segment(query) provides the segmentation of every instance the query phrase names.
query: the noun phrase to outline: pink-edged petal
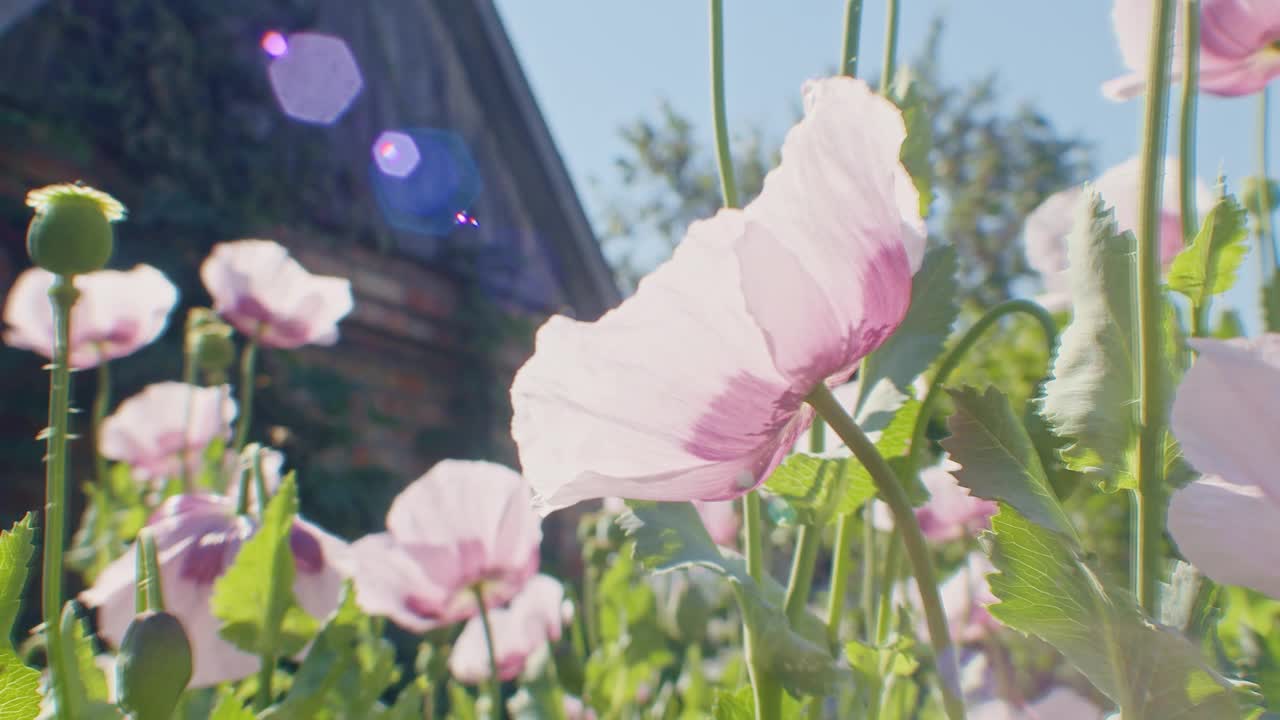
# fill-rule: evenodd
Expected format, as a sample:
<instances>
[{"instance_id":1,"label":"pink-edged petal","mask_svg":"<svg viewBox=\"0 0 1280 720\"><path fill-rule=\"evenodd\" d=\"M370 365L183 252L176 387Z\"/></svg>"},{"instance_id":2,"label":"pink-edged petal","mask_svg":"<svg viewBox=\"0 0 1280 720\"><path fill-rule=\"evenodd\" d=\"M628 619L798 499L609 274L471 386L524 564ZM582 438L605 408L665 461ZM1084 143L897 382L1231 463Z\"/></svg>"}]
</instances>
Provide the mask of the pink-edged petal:
<instances>
[{"instance_id":1,"label":"pink-edged petal","mask_svg":"<svg viewBox=\"0 0 1280 720\"><path fill-rule=\"evenodd\" d=\"M1069 294L1068 271L1069 263L1066 248L1066 241L1085 193L1078 187L1056 193L1048 197L1027 217L1024 228L1025 253L1029 265L1040 274L1046 293Z\"/></svg>"},{"instance_id":2,"label":"pink-edged petal","mask_svg":"<svg viewBox=\"0 0 1280 720\"><path fill-rule=\"evenodd\" d=\"M736 503L729 501L710 502L694 501L693 504L710 536L716 544L727 547L736 547L740 524L736 509Z\"/></svg>"},{"instance_id":3,"label":"pink-edged petal","mask_svg":"<svg viewBox=\"0 0 1280 720\"><path fill-rule=\"evenodd\" d=\"M494 636L494 649L501 681L509 681L519 675L529 657L546 643L558 641L562 633L562 605L564 598L563 585L548 575L537 575L513 598L509 607L494 610L489 613ZM480 618L471 618L456 642L449 661L450 670L458 680L474 684L487 680L491 673L483 625Z\"/></svg>"},{"instance_id":4,"label":"pink-edged petal","mask_svg":"<svg viewBox=\"0 0 1280 720\"><path fill-rule=\"evenodd\" d=\"M540 520L531 510L532 500L528 484L520 474L506 466L483 461L443 460L398 494L387 513L387 529L401 543L448 544L463 538L474 538L486 543L485 552L524 555L536 548L541 539Z\"/></svg>"},{"instance_id":5,"label":"pink-edged petal","mask_svg":"<svg viewBox=\"0 0 1280 720\"><path fill-rule=\"evenodd\" d=\"M1244 60L1255 54L1266 52L1280 37L1280 5L1272 0L1204 0L1201 11L1201 43L1206 52L1218 58Z\"/></svg>"},{"instance_id":6,"label":"pink-edged petal","mask_svg":"<svg viewBox=\"0 0 1280 720\"><path fill-rule=\"evenodd\" d=\"M342 278L311 275L280 244L267 240L241 240L217 245L201 267L201 278L214 300L215 310L240 331L267 345L293 349L306 344L332 344L338 337L337 322L352 311L353 301L349 281Z\"/></svg>"},{"instance_id":7,"label":"pink-edged petal","mask_svg":"<svg viewBox=\"0 0 1280 720\"><path fill-rule=\"evenodd\" d=\"M1280 426L1280 405L1274 401L1280 389L1280 334L1267 334L1251 340L1241 339L1222 341L1195 338L1189 342L1199 355L1177 389L1171 415L1171 426L1188 462L1203 474L1217 475L1232 483L1258 486L1274 501L1280 502L1280 479L1275 470L1277 456L1274 445L1274 429Z\"/></svg>"},{"instance_id":8,"label":"pink-edged petal","mask_svg":"<svg viewBox=\"0 0 1280 720\"><path fill-rule=\"evenodd\" d=\"M694 223L673 257L641 282L636 293L593 324L556 316L539 329L534 356L518 371L511 390L514 414L512 428L524 471L545 513L587 499L610 496L659 500L721 500L739 496L761 482L779 454L780 439L790 440L808 420L799 396L775 367L762 333L747 312L732 246L745 230L741 212L723 210L710 220Z\"/></svg>"},{"instance_id":9,"label":"pink-edged petal","mask_svg":"<svg viewBox=\"0 0 1280 720\"><path fill-rule=\"evenodd\" d=\"M1280 545L1280 506L1255 486L1237 485L1215 476L1207 476L1173 493L1168 514L1169 531L1182 554L1215 582L1249 587L1280 599L1280 570L1265 550Z\"/></svg>"},{"instance_id":10,"label":"pink-edged petal","mask_svg":"<svg viewBox=\"0 0 1280 720\"><path fill-rule=\"evenodd\" d=\"M305 612L322 621L337 609L341 596L343 584L353 573L350 546L344 541L301 518L297 518L291 531L290 544L295 564L294 592L299 604Z\"/></svg>"},{"instance_id":11,"label":"pink-edged petal","mask_svg":"<svg viewBox=\"0 0 1280 720\"><path fill-rule=\"evenodd\" d=\"M934 466L921 472L922 482L930 493L930 499L915 512L925 538L933 542L945 542L975 535L989 525L989 519L998 509L997 503L972 496L967 488L963 487L949 471L941 466Z\"/></svg>"},{"instance_id":12,"label":"pink-edged petal","mask_svg":"<svg viewBox=\"0 0 1280 720\"><path fill-rule=\"evenodd\" d=\"M409 632L422 633L441 624L436 618L436 609L443 604L446 590L439 587L425 575L418 563L388 533L378 533L365 536L351 545L350 554L358 603L366 613L386 617Z\"/></svg>"},{"instance_id":13,"label":"pink-edged petal","mask_svg":"<svg viewBox=\"0 0 1280 720\"><path fill-rule=\"evenodd\" d=\"M161 480L179 475L185 462L189 470L198 471L205 450L215 438L229 438L237 409L228 386L203 387L177 382L162 382L147 386L143 391L127 399L104 421L99 448L104 457L127 463L136 477L146 480Z\"/></svg>"}]
</instances>

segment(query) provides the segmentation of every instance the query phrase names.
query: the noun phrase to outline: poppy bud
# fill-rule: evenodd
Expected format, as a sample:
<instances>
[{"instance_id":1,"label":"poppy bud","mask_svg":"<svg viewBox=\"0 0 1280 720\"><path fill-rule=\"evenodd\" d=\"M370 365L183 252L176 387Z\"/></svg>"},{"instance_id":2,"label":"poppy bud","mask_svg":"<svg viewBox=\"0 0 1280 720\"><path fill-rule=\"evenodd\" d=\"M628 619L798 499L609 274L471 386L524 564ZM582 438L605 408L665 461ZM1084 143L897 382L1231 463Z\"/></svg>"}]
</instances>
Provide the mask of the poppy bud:
<instances>
[{"instance_id":1,"label":"poppy bud","mask_svg":"<svg viewBox=\"0 0 1280 720\"><path fill-rule=\"evenodd\" d=\"M70 276L102 269L110 258L114 245L111 223L124 217L124 207L110 195L86 186L63 184L32 190L27 196L27 204L36 211L29 225L27 236L28 253L34 264L52 273Z\"/></svg>"},{"instance_id":2,"label":"poppy bud","mask_svg":"<svg viewBox=\"0 0 1280 720\"><path fill-rule=\"evenodd\" d=\"M122 639L117 660L117 683L121 705L137 720L166 720L171 717L181 695L192 677L192 652L189 640L179 620L167 612L146 611L137 615L127 628Z\"/></svg>"}]
</instances>

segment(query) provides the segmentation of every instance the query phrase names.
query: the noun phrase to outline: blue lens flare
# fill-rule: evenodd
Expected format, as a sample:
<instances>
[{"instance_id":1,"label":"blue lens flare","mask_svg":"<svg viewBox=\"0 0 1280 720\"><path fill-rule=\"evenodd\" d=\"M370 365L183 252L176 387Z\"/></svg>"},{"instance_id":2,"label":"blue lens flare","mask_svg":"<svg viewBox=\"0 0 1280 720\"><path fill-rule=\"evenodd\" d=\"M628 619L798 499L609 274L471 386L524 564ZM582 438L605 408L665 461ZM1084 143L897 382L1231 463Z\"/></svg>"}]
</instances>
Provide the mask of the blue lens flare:
<instances>
[{"instance_id":1,"label":"blue lens flare","mask_svg":"<svg viewBox=\"0 0 1280 720\"><path fill-rule=\"evenodd\" d=\"M480 222L469 212L480 192L482 184L477 166L466 143L455 133L437 129L420 128L388 131L381 134L372 147L371 182L380 208L388 223L400 230L442 238L461 226L478 227Z\"/></svg>"}]
</instances>

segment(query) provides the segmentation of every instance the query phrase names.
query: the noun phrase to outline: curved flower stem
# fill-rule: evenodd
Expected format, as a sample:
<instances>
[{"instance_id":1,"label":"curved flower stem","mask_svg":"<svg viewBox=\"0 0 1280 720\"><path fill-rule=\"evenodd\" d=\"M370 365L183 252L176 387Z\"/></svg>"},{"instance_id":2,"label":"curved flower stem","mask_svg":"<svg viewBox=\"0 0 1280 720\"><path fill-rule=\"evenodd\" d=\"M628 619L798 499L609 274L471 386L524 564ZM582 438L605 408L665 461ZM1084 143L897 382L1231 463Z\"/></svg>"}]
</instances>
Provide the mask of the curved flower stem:
<instances>
[{"instance_id":1,"label":"curved flower stem","mask_svg":"<svg viewBox=\"0 0 1280 720\"><path fill-rule=\"evenodd\" d=\"M723 0L710 0L711 71L712 87L712 107L717 163L725 207L738 207L739 200L728 136L724 81Z\"/></svg>"},{"instance_id":2,"label":"curved flower stem","mask_svg":"<svg viewBox=\"0 0 1280 720\"><path fill-rule=\"evenodd\" d=\"M1137 482L1133 506L1133 582L1135 594L1146 612L1153 615L1158 609L1157 595L1166 507L1163 468L1166 405L1164 396L1163 333L1160 250L1158 236L1163 164L1166 136L1166 119L1170 90L1169 82L1174 12L1174 0L1158 0L1154 5L1142 151L1142 185L1138 245L1137 282L1138 286L1137 309L1139 333L1138 373L1140 390L1138 411Z\"/></svg>"},{"instance_id":3,"label":"curved flower stem","mask_svg":"<svg viewBox=\"0 0 1280 720\"><path fill-rule=\"evenodd\" d=\"M850 513L841 517L837 527L836 535L832 552L833 556L826 620L829 644L834 645L838 643L840 626L847 593L849 572L852 555L854 535L857 527L857 513Z\"/></svg>"},{"instance_id":4,"label":"curved flower stem","mask_svg":"<svg viewBox=\"0 0 1280 720\"><path fill-rule=\"evenodd\" d=\"M898 30L900 9L898 0L888 0L887 11L885 44L880 83L880 95L887 95L889 90L892 86L896 72L897 51L898 43Z\"/></svg>"},{"instance_id":5,"label":"curved flower stem","mask_svg":"<svg viewBox=\"0 0 1280 720\"><path fill-rule=\"evenodd\" d=\"M498 718L502 717L500 677L499 672L493 632L487 607L481 586L477 584L473 589L483 627L490 667L490 677L485 686L492 706L491 717Z\"/></svg>"},{"instance_id":6,"label":"curved flower stem","mask_svg":"<svg viewBox=\"0 0 1280 720\"><path fill-rule=\"evenodd\" d=\"M931 642L942 679L941 689L947 717L951 720L962 720L965 716L963 702L957 694L958 668L939 594L932 559L910 502L893 471L871 441L841 406L825 385L820 383L805 399L832 428L869 472L879 494L891 510L919 588Z\"/></svg>"},{"instance_id":7,"label":"curved flower stem","mask_svg":"<svg viewBox=\"0 0 1280 720\"><path fill-rule=\"evenodd\" d=\"M254 388L254 377L256 354L258 345L256 338L249 338L242 352L240 366L238 418L232 447L237 454L243 449L248 436L252 413L252 403Z\"/></svg>"},{"instance_id":8,"label":"curved flower stem","mask_svg":"<svg viewBox=\"0 0 1280 720\"><path fill-rule=\"evenodd\" d=\"M842 44L840 69L842 73L852 77L856 77L859 58L860 32L863 0L847 0L844 19L844 32Z\"/></svg>"},{"instance_id":9,"label":"curved flower stem","mask_svg":"<svg viewBox=\"0 0 1280 720\"><path fill-rule=\"evenodd\" d=\"M62 586L66 505L68 421L70 388L69 343L72 307L80 295L69 276L57 275L48 292L53 307L54 335L47 428L46 433L46 503L43 557L42 608L52 689L59 719L65 718L71 705L69 678L71 659L65 656L61 635Z\"/></svg>"},{"instance_id":10,"label":"curved flower stem","mask_svg":"<svg viewBox=\"0 0 1280 720\"><path fill-rule=\"evenodd\" d=\"M949 377L969 350L991 326L1007 315L1024 313L1036 320L1040 326L1046 343L1051 362L1057 344L1058 330L1052 315L1037 303L1022 298L1003 302L993 307L968 329L947 353L940 364L922 401L912 433L908 457L912 473L918 469L920 455L923 450L925 432L933 410Z\"/></svg>"}]
</instances>

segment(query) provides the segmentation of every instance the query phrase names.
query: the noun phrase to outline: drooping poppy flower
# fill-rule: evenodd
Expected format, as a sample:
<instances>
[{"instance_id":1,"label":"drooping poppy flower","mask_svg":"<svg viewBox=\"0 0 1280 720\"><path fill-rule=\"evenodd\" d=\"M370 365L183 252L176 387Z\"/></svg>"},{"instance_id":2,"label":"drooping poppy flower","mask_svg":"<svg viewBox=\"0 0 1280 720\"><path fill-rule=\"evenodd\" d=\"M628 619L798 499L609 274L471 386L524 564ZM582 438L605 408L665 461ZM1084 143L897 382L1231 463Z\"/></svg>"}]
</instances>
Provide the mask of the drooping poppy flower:
<instances>
[{"instance_id":1,"label":"drooping poppy flower","mask_svg":"<svg viewBox=\"0 0 1280 720\"><path fill-rule=\"evenodd\" d=\"M480 461L444 460L406 488L394 500L386 517L387 532L368 535L352 545L358 603L369 614L384 616L411 632L423 632L437 626L467 619L478 613L477 588L489 607L498 607L510 601L539 569L540 519L533 509L529 486L518 473L501 465Z\"/></svg>"},{"instance_id":2,"label":"drooping poppy flower","mask_svg":"<svg viewBox=\"0 0 1280 720\"><path fill-rule=\"evenodd\" d=\"M741 496L764 481L813 418L804 398L821 383L836 387L850 377L861 358L879 346L900 323L910 300L911 277L923 254L924 241L916 192L898 158L905 133L900 111L857 79L833 78L805 85L805 118L786 135L780 166L769 174L759 197L743 210L723 210L711 219L694 223L672 258L643 280L635 294L594 323L553 316L538 332L534 356L519 370L511 389L514 435L523 468L544 513L588 499L612 496L649 500L726 500Z\"/></svg>"},{"instance_id":3,"label":"drooping poppy flower","mask_svg":"<svg viewBox=\"0 0 1280 720\"><path fill-rule=\"evenodd\" d=\"M1178 548L1185 557L1215 582L1246 586L1280 599L1280 570L1266 552L1252 552L1246 548L1269 548L1280 544L1280 479L1275 470L1280 459L1273 432L1280 422L1280 350L1280 334L1268 334L1255 339L1222 341L1199 339L1189 341L1199 355L1177 390L1170 423L1187 461L1205 476L1172 493L1167 526Z\"/></svg>"},{"instance_id":4,"label":"drooping poppy flower","mask_svg":"<svg viewBox=\"0 0 1280 720\"><path fill-rule=\"evenodd\" d=\"M234 503L223 495L178 495L167 499L153 514L147 524L154 534L166 611L180 619L194 653L191 687L204 687L249 676L258 670L261 658L243 652L218 635L220 623L209 608L216 580L231 566L241 546L257 529L253 518L236 514ZM346 543L298 517L289 535L297 573L293 589L302 609L321 620L337 608L344 577L348 574ZM126 628L135 615L136 546L106 567L91 587L79 595L81 602L98 609L98 632L109 644L118 647Z\"/></svg>"},{"instance_id":5,"label":"drooping poppy flower","mask_svg":"<svg viewBox=\"0 0 1280 720\"><path fill-rule=\"evenodd\" d=\"M154 341L166 328L169 315L178 299L178 291L162 272L148 265L139 265L128 271L102 270L75 276L74 283L80 294L72 310L69 344L69 362L73 368L86 369L131 354ZM48 291L54 280L54 274L38 268L30 268L17 277L9 293L4 312L4 343L29 350L51 359L53 344L53 313Z\"/></svg>"},{"instance_id":6,"label":"drooping poppy flower","mask_svg":"<svg viewBox=\"0 0 1280 720\"><path fill-rule=\"evenodd\" d=\"M1031 267L1041 274L1045 292L1037 301L1054 311L1070 308L1071 298L1068 271L1067 238L1087 196L1083 187L1073 187L1050 196L1027 217L1024 232L1026 256ZM1140 220L1141 162L1137 155L1099 175L1093 186L1106 204L1113 209L1118 231L1137 233ZM1162 263L1166 267L1184 247L1181 224L1178 158L1170 157L1165 160L1162 188L1162 208L1159 218L1158 238ZM1207 212L1215 199L1205 183L1196 180L1196 204L1199 212Z\"/></svg>"},{"instance_id":7,"label":"drooping poppy flower","mask_svg":"<svg viewBox=\"0 0 1280 720\"><path fill-rule=\"evenodd\" d=\"M998 503L972 496L967 488L961 486L951 472L961 467L952 461L947 460L940 464L926 469L920 472L921 481L930 494L929 501L914 510L922 532L929 541L940 543L973 536L989 526L990 518L998 509ZM874 526L883 531L892 531L894 524L892 514L883 502L876 501L873 516Z\"/></svg>"},{"instance_id":8,"label":"drooping poppy flower","mask_svg":"<svg viewBox=\"0 0 1280 720\"><path fill-rule=\"evenodd\" d=\"M227 386L204 387L178 382L167 381L153 384L126 400L104 420L99 450L104 457L129 464L136 479L158 481L180 476L185 468L189 475L199 474L205 451L215 438L230 439L232 422L236 416L237 406Z\"/></svg>"},{"instance_id":9,"label":"drooping poppy flower","mask_svg":"<svg viewBox=\"0 0 1280 720\"><path fill-rule=\"evenodd\" d=\"M534 576L511 601L508 607L495 609L488 613L493 633L494 652L500 681L514 680L523 671L528 659L548 642L558 642L562 633L563 618L561 610L564 597L563 586L555 578L540 574ZM449 668L454 677L463 683L478 684L486 681L492 676L485 633L481 618L473 617L464 627L450 654Z\"/></svg>"},{"instance_id":10,"label":"drooping poppy flower","mask_svg":"<svg viewBox=\"0 0 1280 720\"><path fill-rule=\"evenodd\" d=\"M1199 87L1201 91L1218 96L1238 96L1258 92L1280 73L1280 5L1269 0L1203 0L1201 7L1199 62ZM1113 23L1122 57L1130 73L1103 84L1103 94L1114 100L1126 100L1144 93L1150 49L1149 45L1154 7L1152 0L1116 0L1113 10ZM1181 31L1175 34L1171 79L1181 81L1183 48Z\"/></svg>"},{"instance_id":11,"label":"drooping poppy flower","mask_svg":"<svg viewBox=\"0 0 1280 720\"><path fill-rule=\"evenodd\" d=\"M309 344L331 345L338 340L337 323L353 309L350 281L344 278L314 275L308 272L278 243L268 240L240 240L218 244L201 267L201 279L214 301L214 310L239 331L265 345L289 349Z\"/></svg>"}]
</instances>

